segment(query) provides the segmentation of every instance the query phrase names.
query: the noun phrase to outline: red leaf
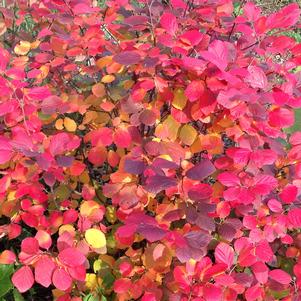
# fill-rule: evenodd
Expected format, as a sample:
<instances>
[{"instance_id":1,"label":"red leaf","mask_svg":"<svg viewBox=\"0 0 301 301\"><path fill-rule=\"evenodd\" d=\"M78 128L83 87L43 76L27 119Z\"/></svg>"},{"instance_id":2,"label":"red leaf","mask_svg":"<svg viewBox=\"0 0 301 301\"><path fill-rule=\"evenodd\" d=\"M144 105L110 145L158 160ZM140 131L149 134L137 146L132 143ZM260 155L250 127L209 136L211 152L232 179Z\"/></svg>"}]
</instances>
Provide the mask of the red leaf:
<instances>
[{"instance_id":1,"label":"red leaf","mask_svg":"<svg viewBox=\"0 0 301 301\"><path fill-rule=\"evenodd\" d=\"M271 270L269 273L269 277L277 282L282 284L285 285L289 284L291 281L291 276L286 272L280 269L274 269L276 270Z\"/></svg>"},{"instance_id":2,"label":"red leaf","mask_svg":"<svg viewBox=\"0 0 301 301\"><path fill-rule=\"evenodd\" d=\"M185 96L192 102L196 101L196 100L200 99L200 98L203 94L205 90L204 85L205 84L201 81L192 81L187 87L185 91Z\"/></svg>"},{"instance_id":3,"label":"red leaf","mask_svg":"<svg viewBox=\"0 0 301 301\"><path fill-rule=\"evenodd\" d=\"M169 13L165 13L161 16L160 23L161 25L166 31L168 33L171 35L175 35L176 32L178 28L177 20L175 16L173 14Z\"/></svg>"},{"instance_id":4,"label":"red leaf","mask_svg":"<svg viewBox=\"0 0 301 301\"><path fill-rule=\"evenodd\" d=\"M71 287L72 283L72 279L68 273L63 269L61 268L57 268L54 272L52 277L52 281L55 287L59 289L60 290L65 291L69 289Z\"/></svg>"},{"instance_id":5,"label":"red leaf","mask_svg":"<svg viewBox=\"0 0 301 301\"><path fill-rule=\"evenodd\" d=\"M213 191L210 185L202 183L201 183L190 187L192 188L188 191L188 195L191 200L197 201L201 201L208 200L211 196L213 192Z\"/></svg>"},{"instance_id":6,"label":"red leaf","mask_svg":"<svg viewBox=\"0 0 301 301\"><path fill-rule=\"evenodd\" d=\"M114 291L117 293L121 294L126 292L130 289L131 285L132 284L130 279L126 278L120 278L122 279L117 279L114 283Z\"/></svg>"},{"instance_id":7,"label":"red leaf","mask_svg":"<svg viewBox=\"0 0 301 301\"><path fill-rule=\"evenodd\" d=\"M140 54L136 51L123 51L113 57L113 60L118 63L122 65L131 65L136 64L140 62L141 58Z\"/></svg>"},{"instance_id":8,"label":"red leaf","mask_svg":"<svg viewBox=\"0 0 301 301\"><path fill-rule=\"evenodd\" d=\"M88 158L89 161L96 166L102 166L105 161L107 157L107 151L105 147L103 146L97 146L99 147L94 147L89 151Z\"/></svg>"},{"instance_id":9,"label":"red leaf","mask_svg":"<svg viewBox=\"0 0 301 301\"><path fill-rule=\"evenodd\" d=\"M127 148L131 145L132 139L130 134L127 130L123 129L118 129L114 134L114 141L117 146L123 148Z\"/></svg>"},{"instance_id":10,"label":"red leaf","mask_svg":"<svg viewBox=\"0 0 301 301\"><path fill-rule=\"evenodd\" d=\"M58 257L60 261L64 264L69 265L67 266L73 267L81 265L85 262L86 258L85 257L81 252L74 248L66 248L59 253Z\"/></svg>"},{"instance_id":11,"label":"red leaf","mask_svg":"<svg viewBox=\"0 0 301 301\"><path fill-rule=\"evenodd\" d=\"M34 278L32 270L28 266L24 266L17 270L12 277L12 281L14 285L18 290L19 292L23 293L30 289L32 286L34 282Z\"/></svg>"},{"instance_id":12,"label":"red leaf","mask_svg":"<svg viewBox=\"0 0 301 301\"><path fill-rule=\"evenodd\" d=\"M43 256L36 262L35 267L35 278L36 282L40 284L45 287L49 287L49 286L52 282L52 275L54 270L56 266L54 262L47 256Z\"/></svg>"},{"instance_id":13,"label":"red leaf","mask_svg":"<svg viewBox=\"0 0 301 301\"><path fill-rule=\"evenodd\" d=\"M217 247L215 249L215 256L216 262L221 263L227 264L229 269L233 264L234 262L234 251L232 247L225 243L219 243Z\"/></svg>"}]
</instances>

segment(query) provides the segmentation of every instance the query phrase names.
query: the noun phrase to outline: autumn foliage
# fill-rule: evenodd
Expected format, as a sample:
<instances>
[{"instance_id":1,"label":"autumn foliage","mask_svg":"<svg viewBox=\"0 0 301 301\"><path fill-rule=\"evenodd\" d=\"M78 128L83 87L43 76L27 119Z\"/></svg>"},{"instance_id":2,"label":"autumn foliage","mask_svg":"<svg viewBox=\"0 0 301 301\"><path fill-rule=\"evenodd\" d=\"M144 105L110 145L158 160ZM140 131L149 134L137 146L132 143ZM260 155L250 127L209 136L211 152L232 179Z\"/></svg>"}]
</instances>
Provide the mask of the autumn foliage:
<instances>
[{"instance_id":1,"label":"autumn foliage","mask_svg":"<svg viewBox=\"0 0 301 301\"><path fill-rule=\"evenodd\" d=\"M56 301L134 300L151 301L170 300L174 301L301 300L301 132L290 130L295 122L295 114L301 106L301 45L284 33L299 24L300 10L296 2L273 14L265 15L251 2L185 0L113 0L104 2L85 0L6 0L0 15L0 281L0 298L13 292L26 300L41 300L33 295L40 290L48 291Z\"/></svg>"}]
</instances>

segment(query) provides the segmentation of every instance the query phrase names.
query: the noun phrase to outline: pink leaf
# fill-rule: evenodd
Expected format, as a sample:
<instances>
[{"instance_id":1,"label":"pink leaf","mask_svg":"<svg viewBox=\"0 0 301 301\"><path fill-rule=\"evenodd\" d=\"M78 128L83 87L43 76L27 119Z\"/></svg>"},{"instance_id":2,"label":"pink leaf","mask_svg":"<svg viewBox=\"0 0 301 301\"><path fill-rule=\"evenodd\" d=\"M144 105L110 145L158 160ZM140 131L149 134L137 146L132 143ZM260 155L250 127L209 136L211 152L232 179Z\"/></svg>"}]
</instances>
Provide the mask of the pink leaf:
<instances>
[{"instance_id":1,"label":"pink leaf","mask_svg":"<svg viewBox=\"0 0 301 301\"><path fill-rule=\"evenodd\" d=\"M254 181L254 187L252 187L252 192L257 193L255 194L265 195L272 191L273 189L277 187L278 183L277 179L270 175L262 174L258 174L260 175L255 176Z\"/></svg>"},{"instance_id":2,"label":"pink leaf","mask_svg":"<svg viewBox=\"0 0 301 301\"><path fill-rule=\"evenodd\" d=\"M176 32L178 28L177 20L175 16L173 14L169 13L165 13L161 16L160 23L161 25L166 31L168 33L171 35L175 35Z\"/></svg>"},{"instance_id":3,"label":"pink leaf","mask_svg":"<svg viewBox=\"0 0 301 301\"><path fill-rule=\"evenodd\" d=\"M49 287L49 286L52 282L52 274L56 266L54 262L47 256L43 256L36 262L35 267L35 278L36 282L40 284L45 287Z\"/></svg>"},{"instance_id":4,"label":"pink leaf","mask_svg":"<svg viewBox=\"0 0 301 301\"><path fill-rule=\"evenodd\" d=\"M75 15L86 14L92 13L96 10L91 7L91 6L84 3L79 3L74 6L73 11Z\"/></svg>"},{"instance_id":5,"label":"pink leaf","mask_svg":"<svg viewBox=\"0 0 301 301\"><path fill-rule=\"evenodd\" d=\"M267 18L266 25L269 29L269 30L277 28L286 28L290 27L294 25L298 22L300 15L300 11L299 6L296 2L286 6L279 11L273 14L272 14Z\"/></svg>"},{"instance_id":6,"label":"pink leaf","mask_svg":"<svg viewBox=\"0 0 301 301\"><path fill-rule=\"evenodd\" d=\"M229 148L226 152L227 156L233 159L235 163L245 165L248 163L250 156L251 153L249 149L244 148L240 148L232 147L234 148Z\"/></svg>"},{"instance_id":7,"label":"pink leaf","mask_svg":"<svg viewBox=\"0 0 301 301\"><path fill-rule=\"evenodd\" d=\"M14 285L18 290L19 292L23 293L30 289L32 286L34 282L34 278L32 270L28 266L24 266L17 270L12 277L12 281Z\"/></svg>"},{"instance_id":8,"label":"pink leaf","mask_svg":"<svg viewBox=\"0 0 301 301\"><path fill-rule=\"evenodd\" d=\"M254 162L256 166L260 168L261 167L264 165L270 165L274 163L277 159L277 154L273 151L269 149L261 149L254 151L251 155L250 160Z\"/></svg>"},{"instance_id":9,"label":"pink leaf","mask_svg":"<svg viewBox=\"0 0 301 301\"><path fill-rule=\"evenodd\" d=\"M85 262L86 258L85 257L81 252L74 248L66 248L59 253L58 257L60 261L64 264L69 265L67 266L73 267L81 265Z\"/></svg>"},{"instance_id":10,"label":"pink leaf","mask_svg":"<svg viewBox=\"0 0 301 301\"><path fill-rule=\"evenodd\" d=\"M253 265L252 266L252 270L256 278L259 283L264 284L267 282L268 278L268 274L269 270L267 266L262 262L258 262Z\"/></svg>"},{"instance_id":11,"label":"pink leaf","mask_svg":"<svg viewBox=\"0 0 301 301\"><path fill-rule=\"evenodd\" d=\"M281 199L284 203L289 204L293 202L296 198L298 193L298 188L295 186L290 184L286 186L279 195Z\"/></svg>"},{"instance_id":12,"label":"pink leaf","mask_svg":"<svg viewBox=\"0 0 301 301\"><path fill-rule=\"evenodd\" d=\"M261 299L261 297L263 292L261 287L257 284L254 286L250 287L246 290L245 295L247 301L253 301Z\"/></svg>"},{"instance_id":13,"label":"pink leaf","mask_svg":"<svg viewBox=\"0 0 301 301\"><path fill-rule=\"evenodd\" d=\"M24 252L28 254L37 254L39 250L39 247L38 240L32 237L28 237L24 239L21 244L21 248L22 252Z\"/></svg>"},{"instance_id":14,"label":"pink leaf","mask_svg":"<svg viewBox=\"0 0 301 301\"><path fill-rule=\"evenodd\" d=\"M204 286L203 291L204 297L206 301L218 301L222 300L223 292L222 293L222 288L217 286L210 283L208 283L208 284Z\"/></svg>"},{"instance_id":15,"label":"pink leaf","mask_svg":"<svg viewBox=\"0 0 301 301\"><path fill-rule=\"evenodd\" d=\"M227 264L229 269L233 264L234 262L234 251L232 247L225 243L219 243L217 247L215 249L215 256L216 262L221 263Z\"/></svg>"},{"instance_id":16,"label":"pink leaf","mask_svg":"<svg viewBox=\"0 0 301 301\"><path fill-rule=\"evenodd\" d=\"M208 49L208 51L200 51L200 54L203 58L217 66L220 70L224 71L228 65L228 48L226 42L224 42L219 40L215 40L215 41L211 43Z\"/></svg>"},{"instance_id":17,"label":"pink leaf","mask_svg":"<svg viewBox=\"0 0 301 301\"><path fill-rule=\"evenodd\" d=\"M271 270L269 273L269 277L277 282L282 284L285 285L289 284L291 281L291 276L286 272L280 269L274 269L276 270Z\"/></svg>"},{"instance_id":18,"label":"pink leaf","mask_svg":"<svg viewBox=\"0 0 301 301\"><path fill-rule=\"evenodd\" d=\"M75 279L79 281L84 281L86 277L86 270L85 266L75 266L77 267L72 267L68 268L68 271L70 275L73 279Z\"/></svg>"},{"instance_id":19,"label":"pink leaf","mask_svg":"<svg viewBox=\"0 0 301 301\"><path fill-rule=\"evenodd\" d=\"M63 269L61 268L57 268L54 272L52 277L52 281L54 285L54 286L60 290L65 291L69 289L71 287L72 283L72 279L68 273Z\"/></svg>"},{"instance_id":20,"label":"pink leaf","mask_svg":"<svg viewBox=\"0 0 301 301\"><path fill-rule=\"evenodd\" d=\"M12 157L13 153L13 149L9 142L9 138L8 140L6 137L0 137L0 164L4 164L8 162Z\"/></svg>"},{"instance_id":21,"label":"pink leaf","mask_svg":"<svg viewBox=\"0 0 301 301\"><path fill-rule=\"evenodd\" d=\"M268 84L267 78L265 74L262 69L256 66L249 66L248 69L249 74L245 79L246 82L250 84L253 88L257 88L266 89Z\"/></svg>"},{"instance_id":22,"label":"pink leaf","mask_svg":"<svg viewBox=\"0 0 301 301\"><path fill-rule=\"evenodd\" d=\"M271 260L272 260L274 254L272 249L271 248L269 244L266 240L263 240L257 244L255 252L256 256L264 262L268 262Z\"/></svg>"},{"instance_id":23,"label":"pink leaf","mask_svg":"<svg viewBox=\"0 0 301 301\"><path fill-rule=\"evenodd\" d=\"M267 204L270 210L274 212L282 212L283 208L282 210L282 206L280 202L275 199L270 199Z\"/></svg>"},{"instance_id":24,"label":"pink leaf","mask_svg":"<svg viewBox=\"0 0 301 301\"><path fill-rule=\"evenodd\" d=\"M287 217L289 222L294 228L298 228L301 227L301 209L299 208L294 208L289 211Z\"/></svg>"},{"instance_id":25,"label":"pink leaf","mask_svg":"<svg viewBox=\"0 0 301 301\"><path fill-rule=\"evenodd\" d=\"M240 185L240 179L235 175L229 172L224 172L220 174L219 174L217 178L220 183L227 187L231 187Z\"/></svg>"},{"instance_id":26,"label":"pink leaf","mask_svg":"<svg viewBox=\"0 0 301 301\"><path fill-rule=\"evenodd\" d=\"M293 125L295 121L294 112L288 109L284 108L277 108L275 109L269 113L269 124L273 127L281 128L285 128L289 127Z\"/></svg>"},{"instance_id":27,"label":"pink leaf","mask_svg":"<svg viewBox=\"0 0 301 301\"><path fill-rule=\"evenodd\" d=\"M38 231L35 236L35 237L38 241L38 243L40 247L48 250L50 247L52 243L52 241L51 237L49 233L43 230L38 230Z\"/></svg>"}]
</instances>

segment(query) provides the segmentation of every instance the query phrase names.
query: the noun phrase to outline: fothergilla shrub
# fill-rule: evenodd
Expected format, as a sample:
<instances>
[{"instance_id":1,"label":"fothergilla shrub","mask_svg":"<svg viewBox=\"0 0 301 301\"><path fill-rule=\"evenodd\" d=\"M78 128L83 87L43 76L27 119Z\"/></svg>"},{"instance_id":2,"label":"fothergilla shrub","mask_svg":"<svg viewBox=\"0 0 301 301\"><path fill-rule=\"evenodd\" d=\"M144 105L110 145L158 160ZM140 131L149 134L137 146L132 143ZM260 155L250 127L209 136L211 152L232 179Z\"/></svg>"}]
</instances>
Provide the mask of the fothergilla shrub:
<instances>
[{"instance_id":1,"label":"fothergilla shrub","mask_svg":"<svg viewBox=\"0 0 301 301\"><path fill-rule=\"evenodd\" d=\"M0 190L0 299L78 301L115 300L170 301L301 300L301 132L298 127L301 104L301 45L286 33L299 27L300 10L296 2L266 16L253 2L222 0L134 0L91 1L87 0L5 0L0 8Z\"/></svg>"}]
</instances>

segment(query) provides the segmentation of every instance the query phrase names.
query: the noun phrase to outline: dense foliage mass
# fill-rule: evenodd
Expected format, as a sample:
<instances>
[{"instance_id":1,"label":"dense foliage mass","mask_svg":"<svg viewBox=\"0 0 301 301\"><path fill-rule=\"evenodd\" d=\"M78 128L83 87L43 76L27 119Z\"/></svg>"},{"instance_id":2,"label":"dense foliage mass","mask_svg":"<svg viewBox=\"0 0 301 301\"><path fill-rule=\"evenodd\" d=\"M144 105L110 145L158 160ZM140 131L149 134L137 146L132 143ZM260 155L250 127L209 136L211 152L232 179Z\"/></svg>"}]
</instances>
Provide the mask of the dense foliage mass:
<instances>
[{"instance_id":1,"label":"dense foliage mass","mask_svg":"<svg viewBox=\"0 0 301 301\"><path fill-rule=\"evenodd\" d=\"M229 0L173 0L167 1L145 0L114 0L101 3L88 0L6 0L0 16L0 238L0 297L4 300L44 300L48 297L57 301L80 300L204 301L263 300L300 300L301 280L301 132L293 130L295 112L301 107L301 45L284 33L292 27L298 26L300 11L296 2L266 17L252 2L233 3Z\"/></svg>"}]
</instances>

